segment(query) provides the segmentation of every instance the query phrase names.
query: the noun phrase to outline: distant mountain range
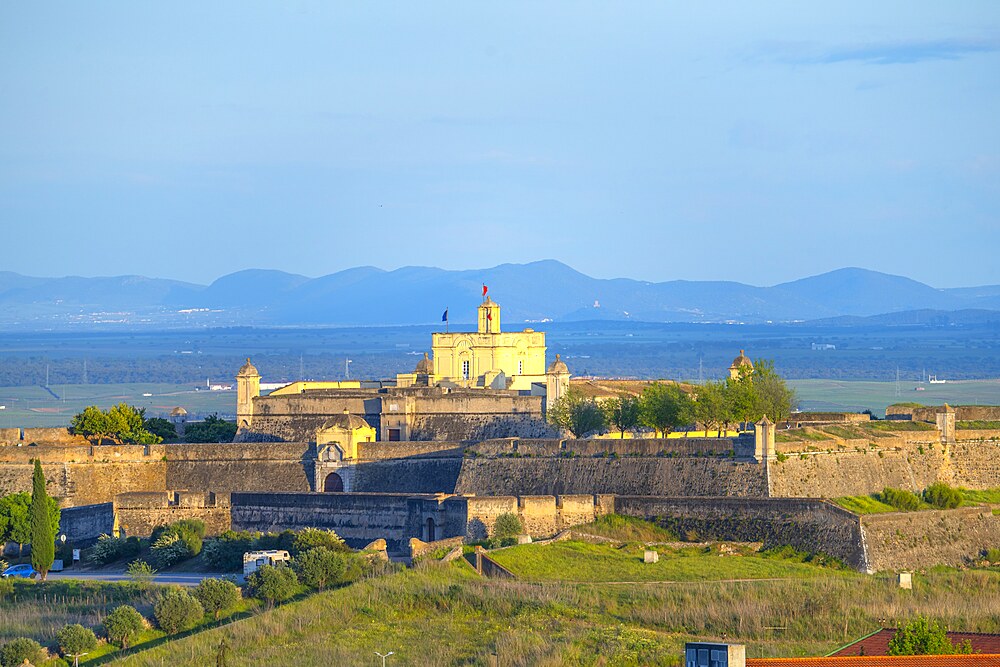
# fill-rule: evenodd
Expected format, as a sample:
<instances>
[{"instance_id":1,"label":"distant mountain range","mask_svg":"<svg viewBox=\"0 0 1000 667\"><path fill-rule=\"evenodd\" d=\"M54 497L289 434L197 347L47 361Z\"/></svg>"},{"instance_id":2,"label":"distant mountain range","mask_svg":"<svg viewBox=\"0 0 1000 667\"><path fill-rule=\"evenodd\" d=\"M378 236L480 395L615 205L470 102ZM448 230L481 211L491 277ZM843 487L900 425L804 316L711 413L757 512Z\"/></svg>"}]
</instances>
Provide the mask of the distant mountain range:
<instances>
[{"instance_id":1,"label":"distant mountain range","mask_svg":"<svg viewBox=\"0 0 1000 667\"><path fill-rule=\"evenodd\" d=\"M0 271L0 325L7 329L118 324L176 326L211 325L373 325L438 323L446 307L454 324L473 322L483 283L487 284L508 326L538 321L631 320L658 322L781 322L819 319L840 325L865 324L864 318L880 317L869 324L988 322L1000 320L1000 286L937 289L911 279L858 268L846 268L770 287L756 287L736 282L679 280L657 283L625 279L594 279L552 259L526 264L505 264L488 269L456 271L425 267L407 267L391 271L362 266L313 279L280 271L251 269L224 276L207 286L138 276L38 278Z\"/></svg>"}]
</instances>

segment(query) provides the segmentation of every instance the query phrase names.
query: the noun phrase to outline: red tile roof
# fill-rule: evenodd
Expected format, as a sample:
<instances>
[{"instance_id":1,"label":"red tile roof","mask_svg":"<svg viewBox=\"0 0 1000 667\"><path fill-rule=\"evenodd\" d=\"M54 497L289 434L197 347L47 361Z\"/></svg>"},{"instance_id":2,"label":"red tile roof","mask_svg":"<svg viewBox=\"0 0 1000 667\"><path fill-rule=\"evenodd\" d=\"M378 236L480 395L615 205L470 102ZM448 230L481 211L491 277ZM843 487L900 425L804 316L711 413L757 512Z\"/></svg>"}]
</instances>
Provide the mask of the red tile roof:
<instances>
[{"instance_id":1,"label":"red tile roof","mask_svg":"<svg viewBox=\"0 0 1000 667\"><path fill-rule=\"evenodd\" d=\"M747 658L746 667L922 667L1000 667L1000 654L973 654L971 655L930 655L908 656L840 656L801 658Z\"/></svg>"},{"instance_id":2,"label":"red tile roof","mask_svg":"<svg viewBox=\"0 0 1000 667\"><path fill-rule=\"evenodd\" d=\"M885 656L888 651L888 644L896 631L894 628L880 630L840 649L830 655L833 656ZM958 645L967 640L971 643L973 653L990 654L1000 654L1000 634L953 632L947 632L947 637L953 644Z\"/></svg>"}]
</instances>

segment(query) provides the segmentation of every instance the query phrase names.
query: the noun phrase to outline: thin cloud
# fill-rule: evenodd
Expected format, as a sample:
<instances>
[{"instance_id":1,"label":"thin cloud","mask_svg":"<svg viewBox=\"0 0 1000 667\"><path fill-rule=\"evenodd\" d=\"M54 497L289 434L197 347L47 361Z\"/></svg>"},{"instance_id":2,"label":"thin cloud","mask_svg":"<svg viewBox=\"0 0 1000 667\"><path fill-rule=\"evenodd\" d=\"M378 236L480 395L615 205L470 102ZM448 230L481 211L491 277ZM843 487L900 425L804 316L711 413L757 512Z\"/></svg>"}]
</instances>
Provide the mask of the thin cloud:
<instances>
[{"instance_id":1,"label":"thin cloud","mask_svg":"<svg viewBox=\"0 0 1000 667\"><path fill-rule=\"evenodd\" d=\"M849 62L877 65L906 64L938 60L956 60L976 54L1000 51L1000 39L978 39L955 38L934 40L909 40L877 42L825 48L815 45L806 45L799 43L771 44L764 48L780 61L790 64L833 64Z\"/></svg>"}]
</instances>

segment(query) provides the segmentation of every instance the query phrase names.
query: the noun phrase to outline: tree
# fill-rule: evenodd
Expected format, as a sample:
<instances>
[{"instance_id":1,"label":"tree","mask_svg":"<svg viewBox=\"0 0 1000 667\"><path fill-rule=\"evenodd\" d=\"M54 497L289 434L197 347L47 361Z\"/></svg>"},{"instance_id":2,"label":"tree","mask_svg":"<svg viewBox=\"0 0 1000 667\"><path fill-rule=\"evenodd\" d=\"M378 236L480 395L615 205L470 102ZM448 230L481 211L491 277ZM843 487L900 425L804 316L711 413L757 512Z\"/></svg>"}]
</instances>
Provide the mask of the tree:
<instances>
[{"instance_id":1,"label":"tree","mask_svg":"<svg viewBox=\"0 0 1000 667\"><path fill-rule=\"evenodd\" d=\"M145 620L142 616L134 607L127 605L121 605L113 610L104 620L104 627L106 635L109 641L127 649L132 640L136 638L146 625Z\"/></svg>"},{"instance_id":2,"label":"tree","mask_svg":"<svg viewBox=\"0 0 1000 667\"><path fill-rule=\"evenodd\" d=\"M579 438L589 433L603 429L605 425L604 413L594 399L584 397L578 390L570 389L565 395L556 401L547 409L547 418L550 423L563 429L570 431L575 438Z\"/></svg>"},{"instance_id":3,"label":"tree","mask_svg":"<svg viewBox=\"0 0 1000 667\"><path fill-rule=\"evenodd\" d=\"M5 531L0 542L12 541L18 544L20 557L23 544L31 541L31 533L29 517L29 511L31 495L27 493L14 493L0 499L0 513L3 517L2 522L5 527Z\"/></svg>"},{"instance_id":4,"label":"tree","mask_svg":"<svg viewBox=\"0 0 1000 667\"><path fill-rule=\"evenodd\" d=\"M751 371L741 373L737 378L727 378L724 385L725 411L729 418L737 423L746 424L753 420L754 404L754 391Z\"/></svg>"},{"instance_id":5,"label":"tree","mask_svg":"<svg viewBox=\"0 0 1000 667\"><path fill-rule=\"evenodd\" d=\"M295 535L291 551L295 554L302 553L314 548L320 547L324 547L334 551L349 552L350 548L346 544L341 537L337 535L335 531L311 527L307 527Z\"/></svg>"},{"instance_id":6,"label":"tree","mask_svg":"<svg viewBox=\"0 0 1000 667\"><path fill-rule=\"evenodd\" d=\"M240 589L232 582L224 579L212 578L205 578L195 588L193 592L194 597L200 602L206 613L212 613L217 620L221 613L235 607L241 599Z\"/></svg>"},{"instance_id":7,"label":"tree","mask_svg":"<svg viewBox=\"0 0 1000 667\"><path fill-rule=\"evenodd\" d=\"M136 560L130 563L126 571L126 577L140 588L148 588L152 582L157 571L153 567L143 560Z\"/></svg>"},{"instance_id":8,"label":"tree","mask_svg":"<svg viewBox=\"0 0 1000 667\"><path fill-rule=\"evenodd\" d=\"M94 650L97 646L97 638L92 630L79 624L71 624L63 627L56 635L60 649L64 656L74 658L74 665L78 665L80 656Z\"/></svg>"},{"instance_id":9,"label":"tree","mask_svg":"<svg viewBox=\"0 0 1000 667\"><path fill-rule=\"evenodd\" d=\"M105 413L96 406L89 406L72 418L71 427L74 433L85 437L95 444L101 444L106 437L119 444L156 444L162 442L162 438L145 429L145 410L133 407L123 402L111 408Z\"/></svg>"},{"instance_id":10,"label":"tree","mask_svg":"<svg viewBox=\"0 0 1000 667\"><path fill-rule=\"evenodd\" d=\"M347 569L347 555L341 552L336 552L325 547L315 547L303 553L296 558L294 565L300 582L311 588L322 591L329 585L343 582Z\"/></svg>"},{"instance_id":11,"label":"tree","mask_svg":"<svg viewBox=\"0 0 1000 667\"><path fill-rule=\"evenodd\" d=\"M634 429L639 424L640 408L639 399L634 396L623 394L605 401L602 406L607 424L613 425L620 433L623 440L625 431Z\"/></svg>"},{"instance_id":12,"label":"tree","mask_svg":"<svg viewBox=\"0 0 1000 667\"><path fill-rule=\"evenodd\" d=\"M727 428L733 418L729 411L729 407L726 399L724 382L709 381L700 387L697 392L697 399L694 406L695 419L703 424L707 438L710 428L719 428L718 434L721 438L721 428L724 424Z\"/></svg>"},{"instance_id":13,"label":"tree","mask_svg":"<svg viewBox=\"0 0 1000 667\"><path fill-rule=\"evenodd\" d=\"M39 458L34 461L33 488L29 509L31 540L31 565L40 575L42 581L46 580L47 574L53 563L55 554L55 537L50 514L50 499L46 491L46 484ZM59 530L57 521L55 530Z\"/></svg>"},{"instance_id":14,"label":"tree","mask_svg":"<svg viewBox=\"0 0 1000 667\"><path fill-rule=\"evenodd\" d=\"M209 415L202 423L194 422L187 425L185 431L185 441L191 443L213 443L232 442L237 430L236 422L229 422L219 418L217 414Z\"/></svg>"},{"instance_id":15,"label":"tree","mask_svg":"<svg viewBox=\"0 0 1000 667\"><path fill-rule=\"evenodd\" d=\"M160 628L168 634L172 634L193 628L204 617L205 612L200 602L187 591L180 588L173 588L154 604L154 615Z\"/></svg>"},{"instance_id":16,"label":"tree","mask_svg":"<svg viewBox=\"0 0 1000 667\"><path fill-rule=\"evenodd\" d=\"M670 432L678 426L692 422L693 413L693 401L677 384L665 384L657 382L645 388L640 398L640 422L665 437Z\"/></svg>"},{"instance_id":17,"label":"tree","mask_svg":"<svg viewBox=\"0 0 1000 667\"><path fill-rule=\"evenodd\" d=\"M786 421L795 405L796 400L794 391L788 387L785 381L775 370L773 360L759 359L754 364L752 376L753 401L752 420L757 421L766 415L775 422Z\"/></svg>"},{"instance_id":18,"label":"tree","mask_svg":"<svg viewBox=\"0 0 1000 667\"><path fill-rule=\"evenodd\" d=\"M272 606L276 602L282 602L294 596L299 589L299 584L295 572L290 568L281 566L277 567L266 565L249 575L247 583L252 595Z\"/></svg>"},{"instance_id":19,"label":"tree","mask_svg":"<svg viewBox=\"0 0 1000 667\"><path fill-rule=\"evenodd\" d=\"M174 424L166 419L157 417L144 420L144 429L158 437L164 442L172 442L177 440L178 435Z\"/></svg>"},{"instance_id":20,"label":"tree","mask_svg":"<svg viewBox=\"0 0 1000 667\"><path fill-rule=\"evenodd\" d=\"M17 637L3 644L0 648L0 666L5 667L13 667L22 665L26 659L31 664L39 664L46 658L38 641L25 637Z\"/></svg>"},{"instance_id":21,"label":"tree","mask_svg":"<svg viewBox=\"0 0 1000 667\"><path fill-rule=\"evenodd\" d=\"M510 537L516 537L524 532L523 524L516 513L507 512L499 515L494 523L492 537L500 539Z\"/></svg>"},{"instance_id":22,"label":"tree","mask_svg":"<svg viewBox=\"0 0 1000 667\"><path fill-rule=\"evenodd\" d=\"M971 653L971 647L967 641L957 647L948 639L945 629L936 622L921 616L918 617L900 627L889 641L887 654L891 656L900 655L925 655L960 654Z\"/></svg>"}]
</instances>

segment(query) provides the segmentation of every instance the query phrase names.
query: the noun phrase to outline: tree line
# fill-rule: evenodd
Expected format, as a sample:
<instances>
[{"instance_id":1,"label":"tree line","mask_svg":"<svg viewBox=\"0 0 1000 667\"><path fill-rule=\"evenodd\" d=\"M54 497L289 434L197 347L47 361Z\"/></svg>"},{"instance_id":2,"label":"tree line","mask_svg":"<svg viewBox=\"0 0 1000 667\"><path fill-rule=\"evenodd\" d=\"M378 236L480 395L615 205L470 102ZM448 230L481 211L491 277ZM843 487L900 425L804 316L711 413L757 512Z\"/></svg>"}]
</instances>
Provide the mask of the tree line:
<instances>
[{"instance_id":1,"label":"tree line","mask_svg":"<svg viewBox=\"0 0 1000 667\"><path fill-rule=\"evenodd\" d=\"M651 430L659 437L683 427L693 431L699 424L707 437L713 429L720 435L732 426L759 421L764 415L776 423L787 419L796 404L795 394L775 370L773 361L761 359L754 362L752 370L747 368L734 378L694 385L660 382L649 384L638 396L623 394L604 400L587 397L577 388L572 388L547 410L547 420L577 437L614 430L623 438L627 431Z\"/></svg>"}]
</instances>

